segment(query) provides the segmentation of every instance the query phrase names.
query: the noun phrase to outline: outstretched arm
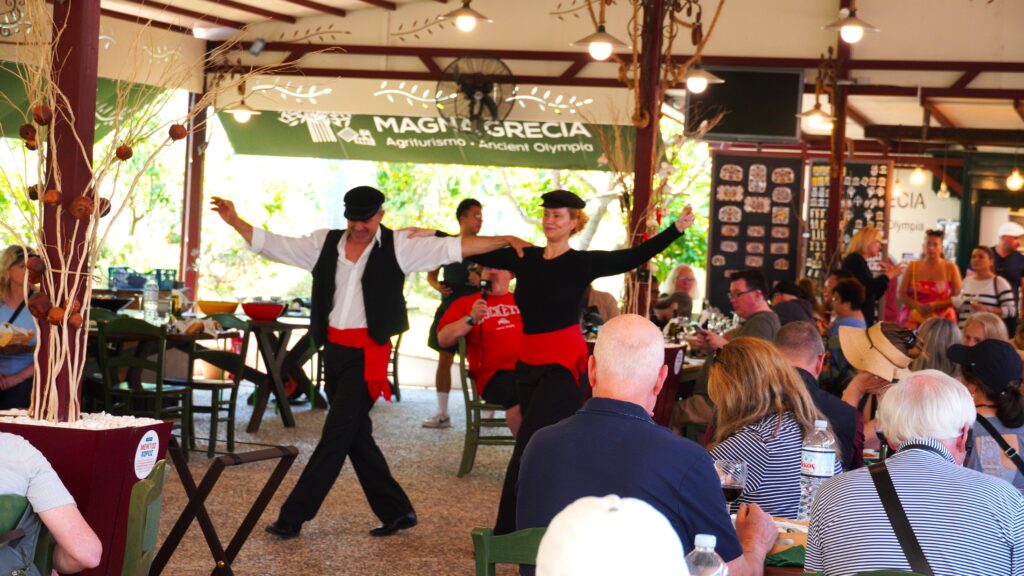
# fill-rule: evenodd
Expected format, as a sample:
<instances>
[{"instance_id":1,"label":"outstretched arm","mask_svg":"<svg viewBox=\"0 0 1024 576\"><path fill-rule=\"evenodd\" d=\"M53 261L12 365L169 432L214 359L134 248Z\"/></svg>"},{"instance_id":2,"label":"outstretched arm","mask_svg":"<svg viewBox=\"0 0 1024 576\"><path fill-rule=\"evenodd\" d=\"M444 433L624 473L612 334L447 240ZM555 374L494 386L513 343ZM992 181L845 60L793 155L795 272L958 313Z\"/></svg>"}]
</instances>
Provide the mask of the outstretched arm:
<instances>
[{"instance_id":1,"label":"outstretched arm","mask_svg":"<svg viewBox=\"0 0 1024 576\"><path fill-rule=\"evenodd\" d=\"M654 237L633 248L611 251L588 251L587 254L590 261L592 276L596 277L609 276L624 273L643 264L664 250L683 234L685 230L693 224L694 218L691 206L687 205L679 215L673 224Z\"/></svg>"},{"instance_id":2,"label":"outstretched arm","mask_svg":"<svg viewBox=\"0 0 1024 576\"><path fill-rule=\"evenodd\" d=\"M503 236L462 236L462 250L464 258L486 253L505 247L511 247L519 257L522 257L524 248L532 246L532 244L515 236L507 235Z\"/></svg>"},{"instance_id":3,"label":"outstretched arm","mask_svg":"<svg viewBox=\"0 0 1024 576\"><path fill-rule=\"evenodd\" d=\"M253 226L240 218L235 209L233 202L219 197L214 196L211 201L213 211L217 213L222 219L226 223L237 231L245 240L247 244L252 244Z\"/></svg>"}]
</instances>

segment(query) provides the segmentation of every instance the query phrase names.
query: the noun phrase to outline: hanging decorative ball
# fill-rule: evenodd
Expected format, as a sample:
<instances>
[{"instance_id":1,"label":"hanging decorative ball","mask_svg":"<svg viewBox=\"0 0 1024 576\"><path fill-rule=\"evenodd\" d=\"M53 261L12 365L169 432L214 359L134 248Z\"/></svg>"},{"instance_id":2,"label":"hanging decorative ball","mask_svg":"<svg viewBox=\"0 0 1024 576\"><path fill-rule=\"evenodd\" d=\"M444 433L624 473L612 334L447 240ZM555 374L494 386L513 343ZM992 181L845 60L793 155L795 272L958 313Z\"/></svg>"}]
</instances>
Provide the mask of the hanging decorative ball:
<instances>
[{"instance_id":1,"label":"hanging decorative ball","mask_svg":"<svg viewBox=\"0 0 1024 576\"><path fill-rule=\"evenodd\" d=\"M30 256L26 261L25 265L27 269L31 272L35 272L40 274L45 271L45 264L43 260L38 256Z\"/></svg>"},{"instance_id":2,"label":"hanging decorative ball","mask_svg":"<svg viewBox=\"0 0 1024 576\"><path fill-rule=\"evenodd\" d=\"M60 307L51 307L46 314L46 318L47 322L53 325L59 325L63 320L65 312L65 309Z\"/></svg>"},{"instance_id":3,"label":"hanging decorative ball","mask_svg":"<svg viewBox=\"0 0 1024 576\"><path fill-rule=\"evenodd\" d=\"M38 143L37 141L33 139L34 140L26 140L25 143L26 148L31 151L36 151L38 148Z\"/></svg>"},{"instance_id":4,"label":"hanging decorative ball","mask_svg":"<svg viewBox=\"0 0 1024 576\"><path fill-rule=\"evenodd\" d=\"M84 324L84 320L82 315L78 312L74 312L69 316L67 324L69 328L77 330Z\"/></svg>"},{"instance_id":5,"label":"hanging decorative ball","mask_svg":"<svg viewBox=\"0 0 1024 576\"><path fill-rule=\"evenodd\" d=\"M54 189L50 189L45 192L43 198L43 203L49 205L54 206L60 203L62 194L59 190Z\"/></svg>"},{"instance_id":6,"label":"hanging decorative ball","mask_svg":"<svg viewBox=\"0 0 1024 576\"><path fill-rule=\"evenodd\" d=\"M178 124L172 124L169 129L169 135L171 139L176 140L180 140L185 138L188 134L188 129L184 125Z\"/></svg>"},{"instance_id":7,"label":"hanging decorative ball","mask_svg":"<svg viewBox=\"0 0 1024 576\"><path fill-rule=\"evenodd\" d=\"M79 220L88 218L93 214L95 207L93 201L88 196L77 196L71 203L68 209L72 217Z\"/></svg>"},{"instance_id":8,"label":"hanging decorative ball","mask_svg":"<svg viewBox=\"0 0 1024 576\"><path fill-rule=\"evenodd\" d=\"M52 110L48 106L42 105L34 107L32 111L33 118L36 123L44 126L48 126L52 122L53 116Z\"/></svg>"},{"instance_id":9,"label":"hanging decorative ball","mask_svg":"<svg viewBox=\"0 0 1024 576\"><path fill-rule=\"evenodd\" d=\"M72 314L79 313L81 312L82 305L81 302L72 299L71 304L71 310Z\"/></svg>"},{"instance_id":10,"label":"hanging decorative ball","mask_svg":"<svg viewBox=\"0 0 1024 576\"><path fill-rule=\"evenodd\" d=\"M27 190L28 196L32 201L38 201L39 197L39 186L36 184L29 186Z\"/></svg>"},{"instance_id":11,"label":"hanging decorative ball","mask_svg":"<svg viewBox=\"0 0 1024 576\"><path fill-rule=\"evenodd\" d=\"M23 140L28 141L32 141L36 140L37 132L35 127L31 124L26 123L20 126L19 131L19 135Z\"/></svg>"},{"instance_id":12,"label":"hanging decorative ball","mask_svg":"<svg viewBox=\"0 0 1024 576\"><path fill-rule=\"evenodd\" d=\"M98 203L100 215L102 217L104 217L110 213L111 209L111 202L108 198L101 197Z\"/></svg>"},{"instance_id":13,"label":"hanging decorative ball","mask_svg":"<svg viewBox=\"0 0 1024 576\"><path fill-rule=\"evenodd\" d=\"M39 320L45 320L52 306L48 295L43 292L40 292L29 298L28 307L31 314Z\"/></svg>"},{"instance_id":14,"label":"hanging decorative ball","mask_svg":"<svg viewBox=\"0 0 1024 576\"><path fill-rule=\"evenodd\" d=\"M121 160L125 161L129 159L133 156L133 151L131 147L127 145L121 145L116 148L115 153L116 157Z\"/></svg>"}]
</instances>

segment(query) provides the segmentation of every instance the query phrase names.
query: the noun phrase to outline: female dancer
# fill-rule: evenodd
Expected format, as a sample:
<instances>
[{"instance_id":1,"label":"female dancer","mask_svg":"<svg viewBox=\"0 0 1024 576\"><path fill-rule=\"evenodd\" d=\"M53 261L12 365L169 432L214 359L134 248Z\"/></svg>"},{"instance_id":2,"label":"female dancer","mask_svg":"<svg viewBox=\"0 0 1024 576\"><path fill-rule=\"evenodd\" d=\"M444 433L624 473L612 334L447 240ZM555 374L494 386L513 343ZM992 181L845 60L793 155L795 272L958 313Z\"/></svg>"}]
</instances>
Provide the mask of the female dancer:
<instances>
[{"instance_id":1,"label":"female dancer","mask_svg":"<svg viewBox=\"0 0 1024 576\"><path fill-rule=\"evenodd\" d=\"M588 220L583 210L586 203L572 192L557 190L542 195L544 214L542 222L547 244L543 247L526 248L521 259L511 250L500 250L472 258L481 265L512 271L517 279L515 297L523 322L522 350L518 371L518 391L523 419L506 475L495 528L496 535L515 531L516 489L520 459L527 444L535 431L572 415L582 405L585 383L579 382L586 364L587 349L579 324L581 302L586 289L595 278L624 273L641 265L677 240L694 221L692 209L686 206L673 224L654 237L634 248L612 251L577 251L569 247L569 238L584 228Z\"/></svg>"}]
</instances>

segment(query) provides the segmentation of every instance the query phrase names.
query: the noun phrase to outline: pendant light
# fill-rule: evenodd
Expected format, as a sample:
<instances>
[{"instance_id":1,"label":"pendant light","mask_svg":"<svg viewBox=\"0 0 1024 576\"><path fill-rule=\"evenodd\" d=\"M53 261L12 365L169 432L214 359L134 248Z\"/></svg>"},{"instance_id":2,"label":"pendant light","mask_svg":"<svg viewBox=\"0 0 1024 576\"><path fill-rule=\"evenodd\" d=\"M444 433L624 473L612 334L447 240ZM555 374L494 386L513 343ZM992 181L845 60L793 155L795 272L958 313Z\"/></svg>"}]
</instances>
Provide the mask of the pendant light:
<instances>
[{"instance_id":1,"label":"pendant light","mask_svg":"<svg viewBox=\"0 0 1024 576\"><path fill-rule=\"evenodd\" d=\"M491 23L493 21L470 7L471 0L464 0L462 7L437 17L438 20L454 20L456 26L460 31L467 32L473 31L479 21Z\"/></svg>"},{"instance_id":2,"label":"pendant light","mask_svg":"<svg viewBox=\"0 0 1024 576\"><path fill-rule=\"evenodd\" d=\"M857 17L857 9L852 7L849 9L841 9L839 15L839 19L823 27L824 30L838 30L843 41L849 44L855 44L861 40L865 32L879 32L880 30Z\"/></svg>"}]
</instances>

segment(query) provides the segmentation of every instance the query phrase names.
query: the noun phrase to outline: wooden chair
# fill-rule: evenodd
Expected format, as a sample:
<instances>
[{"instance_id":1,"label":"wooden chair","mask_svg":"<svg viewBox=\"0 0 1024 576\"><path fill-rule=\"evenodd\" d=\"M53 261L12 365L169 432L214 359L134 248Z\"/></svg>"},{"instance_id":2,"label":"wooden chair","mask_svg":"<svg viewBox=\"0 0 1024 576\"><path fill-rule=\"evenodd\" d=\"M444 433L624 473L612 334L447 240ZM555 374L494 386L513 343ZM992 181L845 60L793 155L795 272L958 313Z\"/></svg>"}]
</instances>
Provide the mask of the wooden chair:
<instances>
[{"instance_id":1,"label":"wooden chair","mask_svg":"<svg viewBox=\"0 0 1024 576\"><path fill-rule=\"evenodd\" d=\"M515 438L510 433L498 435L483 435L481 430L489 428L500 428L508 431L504 417L483 417L482 412L487 411L492 411L496 413L504 413L504 407L499 404L488 403L480 397L473 382L468 369L465 338L461 336L458 340L459 364L459 371L466 413L466 428L463 453L457 477L463 477L472 470L478 445L494 445L511 446L515 444Z\"/></svg>"},{"instance_id":2,"label":"wooden chair","mask_svg":"<svg viewBox=\"0 0 1024 576\"><path fill-rule=\"evenodd\" d=\"M119 317L114 320L98 325L98 354L104 382L104 400L106 411L115 414L124 414L179 421L182 446L191 446L189 425L191 404L191 389L185 386L166 384L163 376L166 341L166 327L153 325L135 318ZM154 375L153 382L141 382L142 371L149 371Z\"/></svg>"},{"instance_id":3,"label":"wooden chair","mask_svg":"<svg viewBox=\"0 0 1024 576\"><path fill-rule=\"evenodd\" d=\"M195 390L209 391L211 396L210 406L202 406L192 404L188 426L193 443L195 438L193 420L194 413L206 413L211 414L209 440L207 453L210 458L214 456L221 413L224 412L227 427L226 440L228 452L234 452L235 425L235 417L239 387L243 377L251 327L251 322L239 318L231 314L214 314L210 318L218 322L223 329L237 331L242 334L242 343L240 353L235 353L227 350L209 349L194 344L188 351L189 362L187 378L166 378L167 382L176 385L187 386ZM204 361L222 370L232 377L222 379L194 379L193 374L195 360ZM227 391L227 399L221 395Z\"/></svg>"},{"instance_id":4,"label":"wooden chair","mask_svg":"<svg viewBox=\"0 0 1024 576\"><path fill-rule=\"evenodd\" d=\"M540 542L546 531L545 527L520 530L506 535L495 536L491 528L474 528L471 533L473 542L476 572L476 576L495 576L496 572L495 565L499 563L506 564L535 564Z\"/></svg>"},{"instance_id":5,"label":"wooden chair","mask_svg":"<svg viewBox=\"0 0 1024 576\"><path fill-rule=\"evenodd\" d=\"M99 412L105 408L104 399L104 388L102 372L98 363L98 343L91 338L87 345L86 361L84 371L83 403L82 407L84 412ZM89 317L91 321L95 322L97 327L101 324L116 319L119 315L105 308L92 307L89 311Z\"/></svg>"},{"instance_id":6,"label":"wooden chair","mask_svg":"<svg viewBox=\"0 0 1024 576\"><path fill-rule=\"evenodd\" d=\"M29 504L28 499L24 496L13 494L0 495L0 536L14 529L18 524ZM40 522L40 529L37 541L33 563L41 574L48 575L52 572L52 558L56 543L46 526Z\"/></svg>"},{"instance_id":7,"label":"wooden chair","mask_svg":"<svg viewBox=\"0 0 1024 576\"><path fill-rule=\"evenodd\" d=\"M163 489L167 466L165 460L160 460L155 466L148 477L136 483L131 492L128 517L128 524L122 576L148 576L156 549Z\"/></svg>"}]
</instances>

